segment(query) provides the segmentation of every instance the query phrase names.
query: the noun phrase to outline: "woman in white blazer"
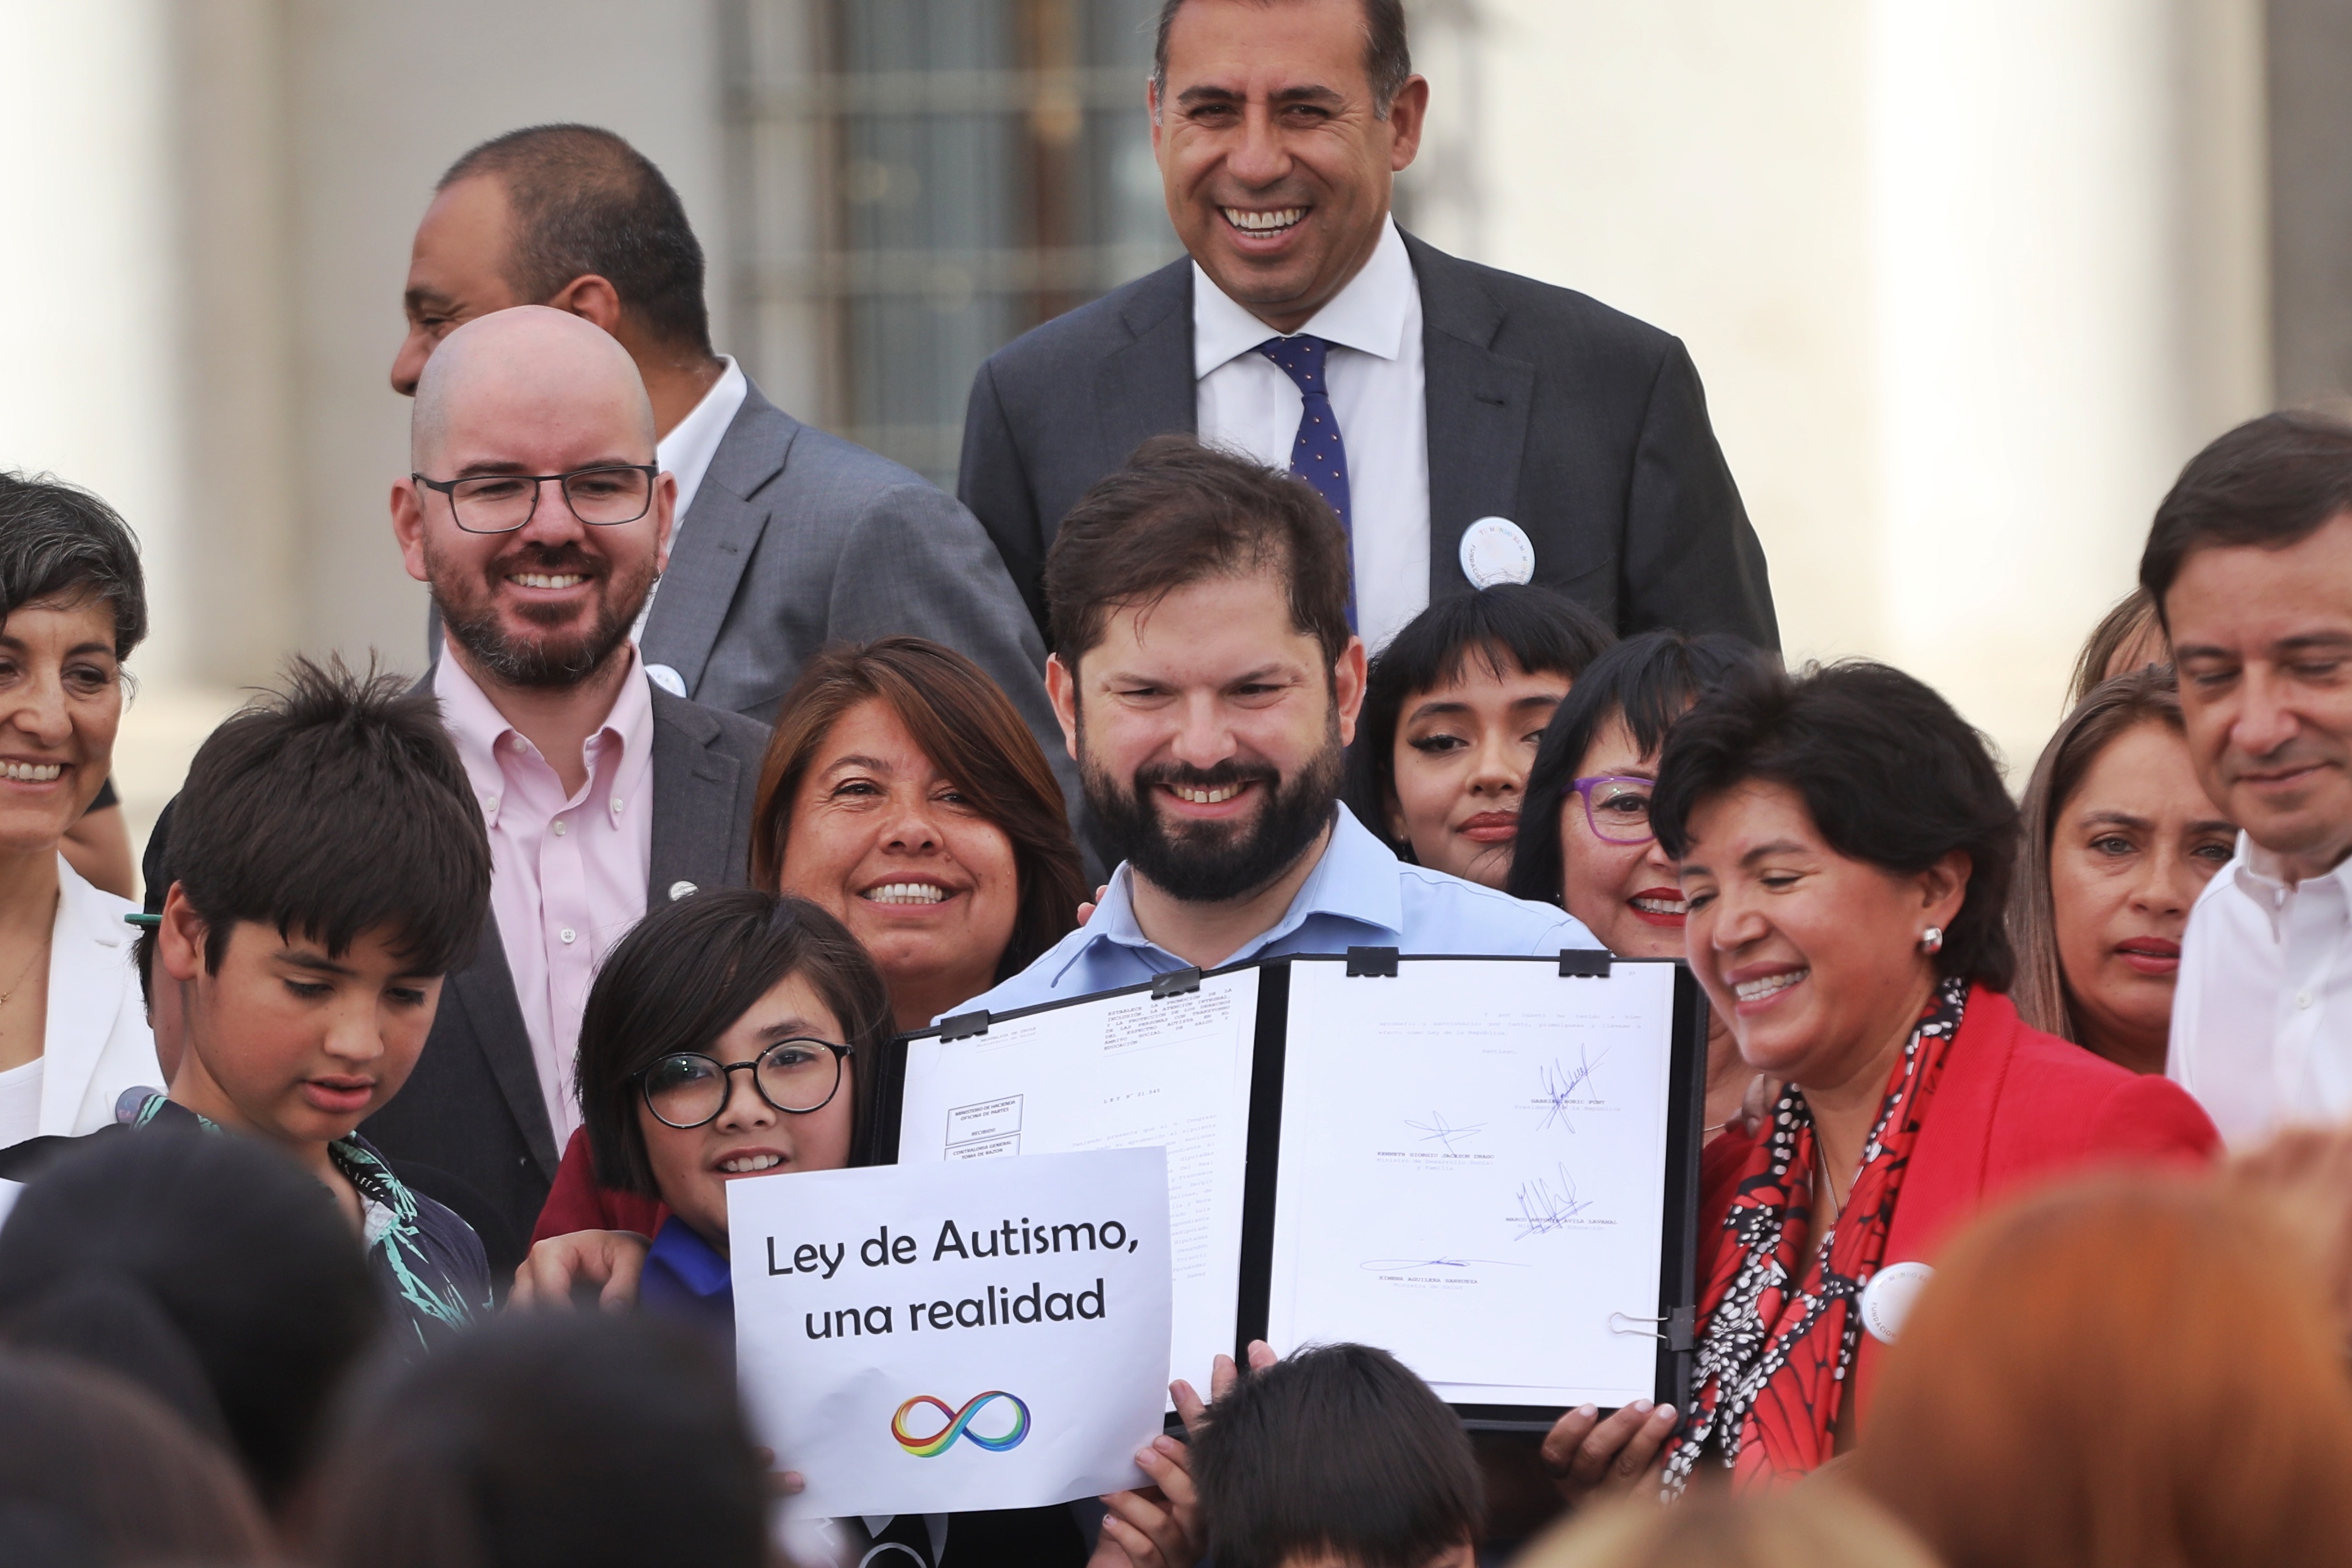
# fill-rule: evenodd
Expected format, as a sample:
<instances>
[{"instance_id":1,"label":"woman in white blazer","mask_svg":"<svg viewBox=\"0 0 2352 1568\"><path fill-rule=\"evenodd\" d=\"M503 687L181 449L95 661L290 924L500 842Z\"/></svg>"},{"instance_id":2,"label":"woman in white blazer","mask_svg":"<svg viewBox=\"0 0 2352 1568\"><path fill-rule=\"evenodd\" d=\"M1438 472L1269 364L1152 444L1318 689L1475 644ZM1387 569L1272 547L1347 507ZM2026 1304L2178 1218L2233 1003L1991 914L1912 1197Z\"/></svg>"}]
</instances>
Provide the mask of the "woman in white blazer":
<instances>
[{"instance_id":1,"label":"woman in white blazer","mask_svg":"<svg viewBox=\"0 0 2352 1568\"><path fill-rule=\"evenodd\" d=\"M66 862L59 842L100 790L109 772L124 696L121 664L146 632L143 585L135 540L120 518L99 498L68 486L0 473L0 1148L38 1134L80 1135L107 1124L124 1089L162 1081L131 958L133 932L122 918L134 905L90 885Z\"/></svg>"}]
</instances>

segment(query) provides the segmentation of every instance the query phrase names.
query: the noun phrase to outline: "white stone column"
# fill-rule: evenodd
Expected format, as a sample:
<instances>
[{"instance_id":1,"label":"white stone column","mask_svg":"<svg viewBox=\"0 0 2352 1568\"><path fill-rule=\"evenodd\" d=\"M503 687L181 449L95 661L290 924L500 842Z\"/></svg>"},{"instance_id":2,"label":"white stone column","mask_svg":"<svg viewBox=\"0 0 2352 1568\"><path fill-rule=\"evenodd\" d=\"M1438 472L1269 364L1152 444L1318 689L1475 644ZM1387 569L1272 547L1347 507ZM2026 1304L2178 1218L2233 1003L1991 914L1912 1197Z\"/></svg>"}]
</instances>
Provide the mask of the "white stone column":
<instances>
[{"instance_id":1,"label":"white stone column","mask_svg":"<svg viewBox=\"0 0 2352 1568\"><path fill-rule=\"evenodd\" d=\"M2268 403L2260 11L2253 0L1811 0L1801 6L1717 0L1479 0L1483 93L1467 110L1437 88L1432 120L1474 113L1480 127L1483 260L1588 292L1685 338L1706 382L1714 419L1769 557L1785 643L1792 659L1867 653L1898 664L1936 685L2001 744L2020 781L2057 716L2071 661L2091 624L2129 586L2153 506L2196 446Z\"/></svg>"},{"instance_id":2,"label":"white stone column","mask_svg":"<svg viewBox=\"0 0 2352 1568\"><path fill-rule=\"evenodd\" d=\"M183 674L193 654L194 608L182 597L185 566L173 200L166 148L169 78L163 0L0 0L0 50L10 61L8 90L0 94L0 187L7 215L0 256L0 468L45 471L96 492L116 507L140 536L154 603L152 638L131 663L142 680L166 685Z\"/></svg>"}]
</instances>

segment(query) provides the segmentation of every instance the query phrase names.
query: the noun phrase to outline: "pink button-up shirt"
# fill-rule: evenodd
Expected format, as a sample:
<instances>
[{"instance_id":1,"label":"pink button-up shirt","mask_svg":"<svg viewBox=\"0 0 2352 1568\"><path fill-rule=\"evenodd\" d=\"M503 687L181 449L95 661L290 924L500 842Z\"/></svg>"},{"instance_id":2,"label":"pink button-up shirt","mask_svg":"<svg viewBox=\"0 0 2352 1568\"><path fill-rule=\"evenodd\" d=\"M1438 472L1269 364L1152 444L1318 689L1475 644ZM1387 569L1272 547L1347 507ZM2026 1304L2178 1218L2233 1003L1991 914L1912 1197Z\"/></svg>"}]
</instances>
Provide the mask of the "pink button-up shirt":
<instances>
[{"instance_id":1,"label":"pink button-up shirt","mask_svg":"<svg viewBox=\"0 0 2352 1568\"><path fill-rule=\"evenodd\" d=\"M633 649L629 672L604 724L585 743L586 784L567 798L556 769L505 717L446 648L434 677L436 695L488 824L493 861L491 901L558 1151L581 1124L575 1092L578 1038L585 999L599 961L646 913L650 862L653 721L648 681Z\"/></svg>"}]
</instances>

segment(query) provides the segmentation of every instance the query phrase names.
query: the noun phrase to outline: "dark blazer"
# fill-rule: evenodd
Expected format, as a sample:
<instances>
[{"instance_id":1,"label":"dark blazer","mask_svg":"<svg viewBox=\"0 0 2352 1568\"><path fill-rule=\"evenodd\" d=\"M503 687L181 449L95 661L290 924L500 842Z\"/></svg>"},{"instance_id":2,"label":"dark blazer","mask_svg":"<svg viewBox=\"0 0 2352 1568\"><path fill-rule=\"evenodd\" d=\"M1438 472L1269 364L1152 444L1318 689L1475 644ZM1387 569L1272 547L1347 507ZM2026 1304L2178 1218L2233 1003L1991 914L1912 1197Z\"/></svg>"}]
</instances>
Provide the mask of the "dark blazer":
<instances>
[{"instance_id":1,"label":"dark blazer","mask_svg":"<svg viewBox=\"0 0 2352 1568\"><path fill-rule=\"evenodd\" d=\"M796 421L751 387L718 447L682 522L640 643L646 664L674 669L695 702L768 721L809 658L829 643L912 633L943 643L971 658L1008 696L1045 750L1069 800L1077 799L1077 778L1042 684L1045 648L989 537L957 501L915 473L856 444Z\"/></svg>"},{"instance_id":2,"label":"dark blazer","mask_svg":"<svg viewBox=\"0 0 2352 1568\"><path fill-rule=\"evenodd\" d=\"M520 1259L557 1168L559 1155L499 933L489 919L472 963L447 977L433 1027L416 1067L398 1096L362 1125L365 1135L398 1164L445 1173L491 1206L511 1237L490 1246L493 1275L502 1285ZM693 887L740 886L746 882L753 802L768 728L755 721L674 696L653 689L653 812L647 907L656 907Z\"/></svg>"},{"instance_id":3,"label":"dark blazer","mask_svg":"<svg viewBox=\"0 0 2352 1568\"><path fill-rule=\"evenodd\" d=\"M1944 1242L1990 1203L2035 1184L2100 1166L2158 1163L2195 1167L2214 1156L2220 1141L2211 1121L2185 1089L2161 1076L2141 1076L2022 1021L2008 996L1973 987L1896 1200L1881 1263L1932 1262ZM1754 1145L1743 1134L1727 1133L1704 1151L1697 1278L1709 1280L1742 1166ZM1880 1351L1877 1340L1863 1333L1853 1372L1857 1416L1866 1416ZM1705 1323L1715 1304L1703 1303L1698 1319Z\"/></svg>"},{"instance_id":4,"label":"dark blazer","mask_svg":"<svg viewBox=\"0 0 2352 1568\"><path fill-rule=\"evenodd\" d=\"M1679 340L1581 295L1453 257L1404 235L1422 294L1429 461L1431 601L1469 590L1458 552L1467 525L1489 515L1515 520L1535 545L1535 580L1578 599L1625 632L1663 626L1733 633L1774 649L1779 639L1762 552L1711 429L1697 373ZM984 362L974 379L964 433L958 494L987 529L1042 627L1044 560L1059 522L1082 494L1150 435L1196 431L1192 263L1185 258L1028 332Z\"/></svg>"}]
</instances>

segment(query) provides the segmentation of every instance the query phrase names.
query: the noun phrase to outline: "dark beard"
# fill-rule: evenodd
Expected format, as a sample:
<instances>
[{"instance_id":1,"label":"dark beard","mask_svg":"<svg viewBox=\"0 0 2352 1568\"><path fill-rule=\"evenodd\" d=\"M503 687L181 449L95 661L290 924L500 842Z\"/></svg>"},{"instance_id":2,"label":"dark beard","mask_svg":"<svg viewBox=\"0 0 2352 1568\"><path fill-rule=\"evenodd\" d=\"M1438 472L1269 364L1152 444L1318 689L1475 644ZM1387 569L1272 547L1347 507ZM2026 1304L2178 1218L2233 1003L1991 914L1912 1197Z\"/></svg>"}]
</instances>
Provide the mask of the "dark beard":
<instances>
[{"instance_id":1,"label":"dark beard","mask_svg":"<svg viewBox=\"0 0 2352 1568\"><path fill-rule=\"evenodd\" d=\"M1205 771L1171 763L1140 768L1128 789L1087 760L1081 769L1085 799L1103 839L1134 871L1179 901L1205 904L1230 903L1263 889L1290 869L1330 824L1341 779L1343 755L1335 734L1296 779L1286 783L1270 766L1228 762ZM1152 790L1166 784L1208 789L1244 782L1261 786L1266 798L1254 822L1193 823L1172 829L1152 803Z\"/></svg>"},{"instance_id":2,"label":"dark beard","mask_svg":"<svg viewBox=\"0 0 2352 1568\"><path fill-rule=\"evenodd\" d=\"M607 576L593 621L586 630L572 635L555 633L527 641L511 637L503 627L494 602L495 579L519 568L551 573L594 570L580 552L567 545L549 551L532 546L523 556L502 558L488 569L493 586L482 597L463 599L443 591L437 571L434 598L448 634L477 665L500 684L518 688L558 689L577 685L595 674L626 640L652 584L649 570L639 583L616 583Z\"/></svg>"}]
</instances>

